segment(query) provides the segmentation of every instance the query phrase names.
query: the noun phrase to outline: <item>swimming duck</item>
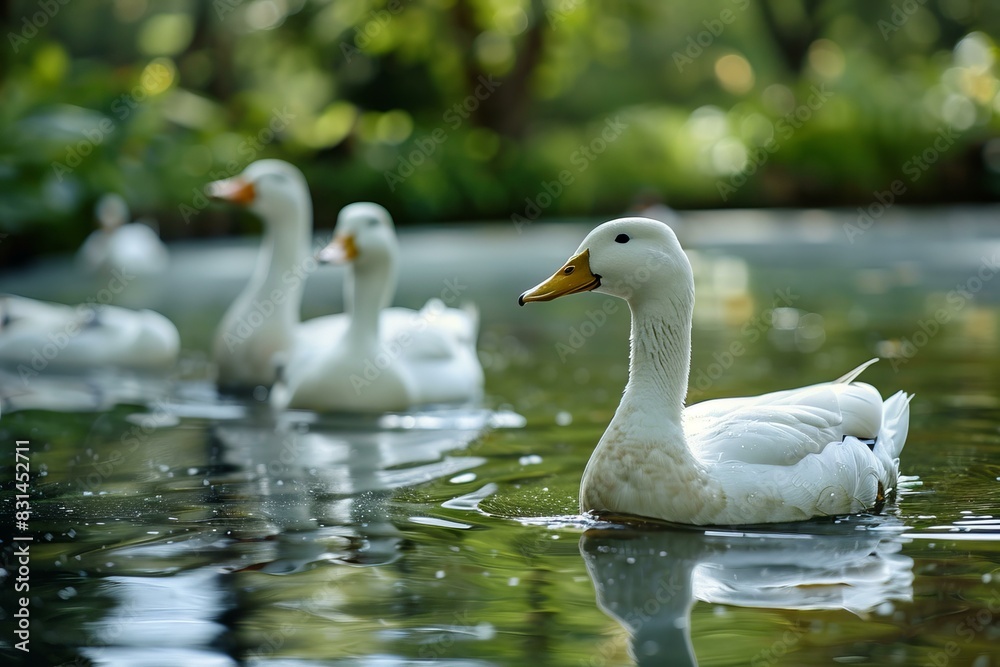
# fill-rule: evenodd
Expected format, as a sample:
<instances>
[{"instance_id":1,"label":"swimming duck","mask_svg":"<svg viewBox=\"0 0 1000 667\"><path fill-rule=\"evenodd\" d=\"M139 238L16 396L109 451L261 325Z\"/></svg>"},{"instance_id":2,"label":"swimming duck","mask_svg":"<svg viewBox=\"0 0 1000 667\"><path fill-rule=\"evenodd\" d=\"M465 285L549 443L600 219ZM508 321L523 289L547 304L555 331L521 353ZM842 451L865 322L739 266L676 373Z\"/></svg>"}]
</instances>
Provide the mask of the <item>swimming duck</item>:
<instances>
[{"instance_id":1,"label":"swimming duck","mask_svg":"<svg viewBox=\"0 0 1000 667\"><path fill-rule=\"evenodd\" d=\"M392 220L386 209L374 203L355 203L344 208L339 214L333 241L317 255L321 261L347 265L350 270L345 285L346 313L304 322L270 397L275 409L295 408L322 411L400 411L418 405L461 402L477 399L482 393L483 373L475 350L478 322L475 311L448 307L439 299L432 299L419 311L402 308L386 308L394 296L397 279L398 244Z\"/></svg>"},{"instance_id":2,"label":"swimming duck","mask_svg":"<svg viewBox=\"0 0 1000 667\"><path fill-rule=\"evenodd\" d=\"M176 327L165 316L150 310L136 311L110 305L86 304L71 306L10 295L0 296L0 363L15 365L24 380L45 371L78 371L93 368L115 367L149 371L167 370L175 364L179 349L179 337Z\"/></svg>"},{"instance_id":3,"label":"swimming duck","mask_svg":"<svg viewBox=\"0 0 1000 667\"><path fill-rule=\"evenodd\" d=\"M213 346L213 358L217 366L217 385L223 390L246 391L261 386L270 387L276 378L275 356L288 350L292 345L299 322L305 271L312 259L309 255L309 244L312 227L312 206L306 179L295 166L280 160L268 159L253 162L239 176L210 183L206 189L210 196L240 205L259 216L264 224L263 238L256 266L247 285L226 312L217 330Z\"/></svg>"},{"instance_id":4,"label":"swimming duck","mask_svg":"<svg viewBox=\"0 0 1000 667\"><path fill-rule=\"evenodd\" d=\"M624 299L630 306L632 322L629 379L620 405L586 466L580 486L580 511L602 514L626 514L696 525L725 525L799 521L814 517L878 511L897 495L898 459L907 435L910 396L900 391L884 401L874 386L854 381L873 359L834 381L752 397L716 399L684 407L689 379L694 288L691 266L675 235L666 224L644 218L623 218L599 225L586 237L574 255L552 277L520 295L519 302L543 301L591 290Z\"/></svg>"},{"instance_id":5,"label":"swimming duck","mask_svg":"<svg viewBox=\"0 0 1000 667\"><path fill-rule=\"evenodd\" d=\"M100 228L90 234L78 252L77 259L84 269L92 273L109 272L115 269L131 274L144 275L160 273L167 267L169 255L167 249L154 229L143 221L126 224L130 217L128 205L119 194L110 193L100 197L94 211Z\"/></svg>"}]
</instances>

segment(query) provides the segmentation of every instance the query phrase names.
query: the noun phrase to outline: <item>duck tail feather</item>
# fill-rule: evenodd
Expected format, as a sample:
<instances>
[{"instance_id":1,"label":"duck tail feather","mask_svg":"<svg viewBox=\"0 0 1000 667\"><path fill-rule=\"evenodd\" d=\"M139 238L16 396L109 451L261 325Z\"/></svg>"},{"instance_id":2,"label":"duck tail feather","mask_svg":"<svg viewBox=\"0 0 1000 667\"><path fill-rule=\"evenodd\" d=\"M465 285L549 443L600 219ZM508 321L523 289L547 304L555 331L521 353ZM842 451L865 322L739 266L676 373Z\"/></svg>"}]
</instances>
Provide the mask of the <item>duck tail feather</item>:
<instances>
[{"instance_id":1,"label":"duck tail feather","mask_svg":"<svg viewBox=\"0 0 1000 667\"><path fill-rule=\"evenodd\" d=\"M470 324L469 326L470 332L473 342L474 342L478 334L480 319L480 314L479 309L476 304L470 301L466 301L461 304L461 309L465 312L469 319Z\"/></svg>"},{"instance_id":2,"label":"duck tail feather","mask_svg":"<svg viewBox=\"0 0 1000 667\"><path fill-rule=\"evenodd\" d=\"M862 364L834 381L834 383L849 383L853 381L865 370L870 366L879 361L878 356Z\"/></svg>"},{"instance_id":3,"label":"duck tail feather","mask_svg":"<svg viewBox=\"0 0 1000 667\"><path fill-rule=\"evenodd\" d=\"M882 428L878 438L879 446L887 448L885 453L890 460L898 458L908 436L909 416L909 404L914 395L900 391L885 400L884 404Z\"/></svg>"}]
</instances>

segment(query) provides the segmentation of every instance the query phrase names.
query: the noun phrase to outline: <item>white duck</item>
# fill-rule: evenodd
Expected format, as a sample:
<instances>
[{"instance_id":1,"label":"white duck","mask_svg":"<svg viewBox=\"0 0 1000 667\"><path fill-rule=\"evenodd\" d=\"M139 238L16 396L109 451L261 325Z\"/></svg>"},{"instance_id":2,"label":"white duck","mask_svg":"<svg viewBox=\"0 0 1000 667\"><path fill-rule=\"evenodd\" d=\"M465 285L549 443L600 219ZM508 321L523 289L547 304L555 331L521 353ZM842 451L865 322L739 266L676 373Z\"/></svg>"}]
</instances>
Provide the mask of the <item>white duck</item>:
<instances>
[{"instance_id":1,"label":"white duck","mask_svg":"<svg viewBox=\"0 0 1000 667\"><path fill-rule=\"evenodd\" d=\"M23 380L46 371L78 371L93 368L117 367L151 371L169 369L176 361L179 349L179 337L176 326L161 314L148 310L135 311L110 305L90 304L71 306L7 295L0 297L0 363L16 366Z\"/></svg>"},{"instance_id":2,"label":"white duck","mask_svg":"<svg viewBox=\"0 0 1000 667\"><path fill-rule=\"evenodd\" d=\"M206 189L211 196L244 206L263 220L264 234L256 266L248 284L226 312L217 330L213 348L213 357L218 369L217 384L223 389L241 391L271 385L276 378L275 356L288 350L292 345L299 322L305 271L312 260L309 256L309 243L312 225L312 205L306 180L297 168L284 161L269 159L252 163L239 176L209 184Z\"/></svg>"},{"instance_id":3,"label":"white duck","mask_svg":"<svg viewBox=\"0 0 1000 667\"><path fill-rule=\"evenodd\" d=\"M910 396L901 391L883 402L876 388L853 381L874 359L835 381L755 397L712 400L684 407L689 377L694 290L691 265L672 231L663 223L643 218L624 218L599 225L583 241L575 255L549 279L521 295L519 302L542 301L589 290L626 299L631 309L632 324L629 380L619 407L585 468L580 490L581 511L638 515L686 524L723 525L797 521L813 517L881 510L883 504L896 498L899 455L907 435ZM873 449L862 440L874 440Z\"/></svg>"},{"instance_id":4,"label":"white duck","mask_svg":"<svg viewBox=\"0 0 1000 667\"><path fill-rule=\"evenodd\" d=\"M100 198L95 208L100 229L91 233L78 252L78 261L87 270L93 273L107 273L115 269L131 274L144 275L159 273L166 269L169 259L168 251L153 228L142 221L126 224L130 217L128 205L119 194L109 193Z\"/></svg>"},{"instance_id":5,"label":"white duck","mask_svg":"<svg viewBox=\"0 0 1000 667\"><path fill-rule=\"evenodd\" d=\"M438 299L430 299L421 311L402 308L384 308L391 302L396 288L398 245L392 220L385 208L371 203L355 203L344 208L339 215L333 241L319 254L321 261L350 264L349 279L345 281L345 313L305 322L270 397L275 409L296 408L323 411L392 411L426 404L464 402L481 397L484 376L475 349L478 322L474 312L447 307Z\"/></svg>"}]
</instances>

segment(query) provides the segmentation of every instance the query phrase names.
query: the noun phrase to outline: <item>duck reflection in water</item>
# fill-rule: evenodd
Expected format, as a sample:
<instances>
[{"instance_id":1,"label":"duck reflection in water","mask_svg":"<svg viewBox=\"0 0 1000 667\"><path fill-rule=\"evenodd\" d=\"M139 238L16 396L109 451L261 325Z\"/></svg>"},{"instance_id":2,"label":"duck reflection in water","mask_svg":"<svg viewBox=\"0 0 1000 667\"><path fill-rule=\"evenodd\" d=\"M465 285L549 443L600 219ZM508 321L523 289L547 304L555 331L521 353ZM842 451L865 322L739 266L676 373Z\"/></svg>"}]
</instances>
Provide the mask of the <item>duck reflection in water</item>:
<instances>
[{"instance_id":1,"label":"duck reflection in water","mask_svg":"<svg viewBox=\"0 0 1000 667\"><path fill-rule=\"evenodd\" d=\"M222 469L243 478L245 483L233 488L245 501L236 505L267 521L266 537L276 548L261 560L240 569L257 569L276 574L289 574L325 561L359 565L384 564L398 559L402 536L392 521L392 509L386 504L396 490L473 468L485 462L481 457L465 456L458 452L480 435L492 417L489 411L450 411L413 417L386 415L379 419L336 417L325 417L323 422L311 423L290 419L269 425L250 422L219 424L213 430L216 451L213 456ZM224 507L233 506L233 498L224 494L216 500Z\"/></svg>"},{"instance_id":2,"label":"duck reflection in water","mask_svg":"<svg viewBox=\"0 0 1000 667\"><path fill-rule=\"evenodd\" d=\"M866 530L859 519L843 524L809 525L822 533L756 533L733 530L704 531L684 530L639 531L634 529L590 530L581 537L580 550L595 588L598 607L624 627L631 640L631 652L638 665L697 666L691 639L691 611L696 601L743 607L794 610L846 610L862 617L887 602L912 601L913 560L901 553L903 525Z\"/></svg>"}]
</instances>

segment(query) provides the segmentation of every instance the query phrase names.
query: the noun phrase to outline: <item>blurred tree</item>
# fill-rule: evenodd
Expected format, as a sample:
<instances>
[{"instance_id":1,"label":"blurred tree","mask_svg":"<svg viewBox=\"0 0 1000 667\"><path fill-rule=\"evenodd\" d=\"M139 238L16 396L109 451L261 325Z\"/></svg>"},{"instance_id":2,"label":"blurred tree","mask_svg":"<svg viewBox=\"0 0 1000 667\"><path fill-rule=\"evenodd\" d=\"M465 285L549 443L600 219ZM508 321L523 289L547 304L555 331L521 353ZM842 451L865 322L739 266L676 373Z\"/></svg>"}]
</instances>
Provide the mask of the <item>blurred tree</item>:
<instances>
[{"instance_id":1,"label":"blurred tree","mask_svg":"<svg viewBox=\"0 0 1000 667\"><path fill-rule=\"evenodd\" d=\"M18 244L0 243L0 261L9 262L77 246L92 226L92 203L106 190L122 192L137 213L156 217L167 238L221 233L232 228L229 215L210 210L199 189L208 180L237 172L259 157L282 157L300 165L313 185L319 226L329 225L340 205L364 199L385 203L401 222L485 218L529 221L542 217L612 215L625 210L639 193L681 206L864 205L896 179L905 181L904 203L991 200L998 186L1000 145L995 138L999 105L995 37L1000 26L1000 5L982 0L877 4L834 0L713 0L699 4L645 0L625 4L601 0L114 0L91 3L23 1L0 2L5 44L0 60L0 232L14 234Z\"/></svg>"}]
</instances>

